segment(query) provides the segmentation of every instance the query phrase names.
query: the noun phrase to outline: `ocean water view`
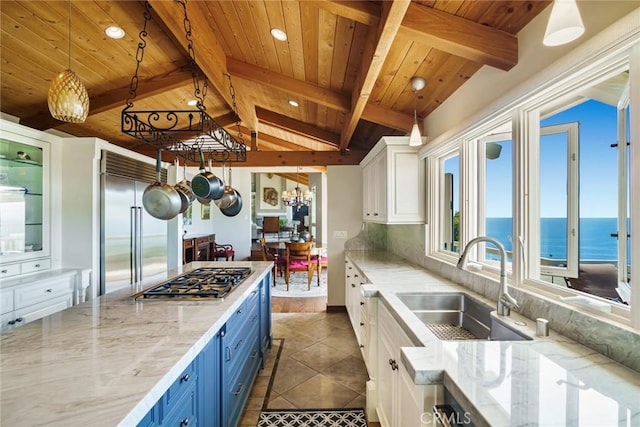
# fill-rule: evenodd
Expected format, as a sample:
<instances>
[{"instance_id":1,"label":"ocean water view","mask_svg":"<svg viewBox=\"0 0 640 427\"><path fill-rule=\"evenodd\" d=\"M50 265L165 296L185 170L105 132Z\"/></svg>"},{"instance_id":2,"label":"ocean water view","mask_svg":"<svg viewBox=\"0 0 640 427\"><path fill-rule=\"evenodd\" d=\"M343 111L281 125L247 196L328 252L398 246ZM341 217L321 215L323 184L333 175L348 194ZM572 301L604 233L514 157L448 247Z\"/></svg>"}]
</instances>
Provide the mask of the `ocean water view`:
<instances>
[{"instance_id":1,"label":"ocean water view","mask_svg":"<svg viewBox=\"0 0 640 427\"><path fill-rule=\"evenodd\" d=\"M579 225L579 246L580 260L617 260L617 238L611 237L611 233L617 233L617 218L581 218ZM566 218L541 218L541 257L555 259L566 259L567 255L566 226ZM495 238L502 243L507 251L512 251L512 218L487 218L486 229L486 234Z\"/></svg>"}]
</instances>

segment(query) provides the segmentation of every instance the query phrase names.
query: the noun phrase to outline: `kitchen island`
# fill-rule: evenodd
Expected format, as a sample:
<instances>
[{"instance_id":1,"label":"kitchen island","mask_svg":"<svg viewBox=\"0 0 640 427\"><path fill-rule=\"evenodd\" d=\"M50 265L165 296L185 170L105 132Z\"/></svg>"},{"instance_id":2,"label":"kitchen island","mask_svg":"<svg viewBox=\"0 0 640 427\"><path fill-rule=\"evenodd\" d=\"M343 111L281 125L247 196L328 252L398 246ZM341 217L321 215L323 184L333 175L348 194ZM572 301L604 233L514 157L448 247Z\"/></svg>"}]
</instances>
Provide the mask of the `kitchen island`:
<instances>
[{"instance_id":1,"label":"kitchen island","mask_svg":"<svg viewBox=\"0 0 640 427\"><path fill-rule=\"evenodd\" d=\"M535 322L513 311L509 317L499 317L509 326L532 339L523 341L498 341L476 340L447 341L438 339L401 299L403 293L426 294L464 293L495 307L495 302L388 252L354 250L346 252L347 263L359 270L364 307L371 305L371 299L376 300L377 318L371 323L376 325L378 338L384 322L393 323L398 335L406 335L408 340L397 349L398 358L395 369L376 351L380 363L368 361L368 367L374 366L378 369L373 376L377 382L378 399L384 398L386 390L396 385L395 393L401 396L395 412L392 404L374 402L379 411L387 411L389 425L417 425L434 421L431 407L444 399L443 393L459 403L464 412L456 416L464 424L467 416L478 426L509 426L532 425L558 426L571 425L638 425L640 421L640 373L622 365L552 330L548 336L536 336ZM416 400L413 416L408 415L414 395L430 397ZM384 347L370 338L370 330L362 334L368 337L365 347L372 342L379 350ZM389 314L383 319L382 312Z\"/></svg>"},{"instance_id":2,"label":"kitchen island","mask_svg":"<svg viewBox=\"0 0 640 427\"><path fill-rule=\"evenodd\" d=\"M99 297L2 334L0 344L0 425L12 426L61 425L68 426L109 425L134 426L151 413L169 389L198 358L205 348L224 331L228 337L232 332L226 330L228 322L260 288L268 295L272 263L268 262L193 262L146 282ZM222 300L133 300L129 296L171 277L205 266L249 267L253 272ZM270 337L270 324L265 332ZM270 319L270 297L268 313Z\"/></svg>"}]
</instances>

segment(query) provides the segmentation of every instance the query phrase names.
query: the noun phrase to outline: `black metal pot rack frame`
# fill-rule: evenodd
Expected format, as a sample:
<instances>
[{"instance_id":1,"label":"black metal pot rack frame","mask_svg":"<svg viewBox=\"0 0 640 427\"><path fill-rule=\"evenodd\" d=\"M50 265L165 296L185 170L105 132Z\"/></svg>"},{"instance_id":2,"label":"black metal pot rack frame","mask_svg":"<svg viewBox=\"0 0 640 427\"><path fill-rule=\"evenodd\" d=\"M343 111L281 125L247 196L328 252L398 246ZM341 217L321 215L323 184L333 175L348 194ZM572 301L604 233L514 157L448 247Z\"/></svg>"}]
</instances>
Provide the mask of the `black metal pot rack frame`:
<instances>
[{"instance_id":1,"label":"black metal pot rack frame","mask_svg":"<svg viewBox=\"0 0 640 427\"><path fill-rule=\"evenodd\" d=\"M184 10L184 24L194 85L194 94L197 100L197 109L191 110L133 110L133 101L136 96L137 88L139 82L138 71L143 59L147 34L147 24L151 17L151 5L145 0L144 25L139 34L140 41L136 53L136 68L131 80L128 99L121 115L121 131L159 150L169 151L189 161L198 161L202 152L206 158L218 163L246 161L246 146L243 141L235 138L212 118L206 111L204 100L207 90L206 77L202 89L200 89L200 80L191 37L191 25L186 8L186 0L175 0Z\"/></svg>"}]
</instances>

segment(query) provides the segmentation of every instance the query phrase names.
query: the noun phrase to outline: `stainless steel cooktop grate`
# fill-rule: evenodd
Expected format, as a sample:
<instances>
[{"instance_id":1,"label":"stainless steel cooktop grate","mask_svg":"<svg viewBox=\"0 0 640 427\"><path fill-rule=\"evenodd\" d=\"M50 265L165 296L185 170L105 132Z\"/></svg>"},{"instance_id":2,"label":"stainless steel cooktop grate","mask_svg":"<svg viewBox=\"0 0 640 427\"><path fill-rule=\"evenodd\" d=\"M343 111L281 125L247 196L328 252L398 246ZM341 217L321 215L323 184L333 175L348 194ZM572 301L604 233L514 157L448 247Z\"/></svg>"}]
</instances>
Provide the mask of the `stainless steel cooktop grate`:
<instances>
[{"instance_id":1,"label":"stainless steel cooktop grate","mask_svg":"<svg viewBox=\"0 0 640 427\"><path fill-rule=\"evenodd\" d=\"M478 338L473 335L466 329L458 326L447 324L428 324L426 325L440 340L474 340Z\"/></svg>"}]
</instances>

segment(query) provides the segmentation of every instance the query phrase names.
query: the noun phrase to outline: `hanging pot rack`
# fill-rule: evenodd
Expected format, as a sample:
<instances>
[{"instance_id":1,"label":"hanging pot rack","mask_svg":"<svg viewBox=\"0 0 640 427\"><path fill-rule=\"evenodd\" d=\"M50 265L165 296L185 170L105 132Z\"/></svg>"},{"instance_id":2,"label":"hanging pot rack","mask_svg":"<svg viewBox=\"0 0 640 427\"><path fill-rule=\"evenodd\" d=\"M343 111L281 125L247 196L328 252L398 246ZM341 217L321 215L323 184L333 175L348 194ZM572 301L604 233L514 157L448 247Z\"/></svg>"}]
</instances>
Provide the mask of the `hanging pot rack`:
<instances>
[{"instance_id":1,"label":"hanging pot rack","mask_svg":"<svg viewBox=\"0 0 640 427\"><path fill-rule=\"evenodd\" d=\"M187 0L174 0L182 7L184 14L184 26L194 87L194 95L197 101L196 109L190 110L134 110L133 100L136 96L139 81L138 72L143 59L146 45L147 25L151 17L151 5L145 0L144 25L139 34L139 41L136 54L136 67L130 83L129 96L121 115L121 131L159 150L171 151L188 161L196 161L201 151L209 159L215 162L246 162L246 147L241 135L236 139L212 118L206 111L204 100L208 89L206 77L200 88L200 79L191 36L191 24L187 12ZM235 113L235 94L230 81Z\"/></svg>"}]
</instances>

